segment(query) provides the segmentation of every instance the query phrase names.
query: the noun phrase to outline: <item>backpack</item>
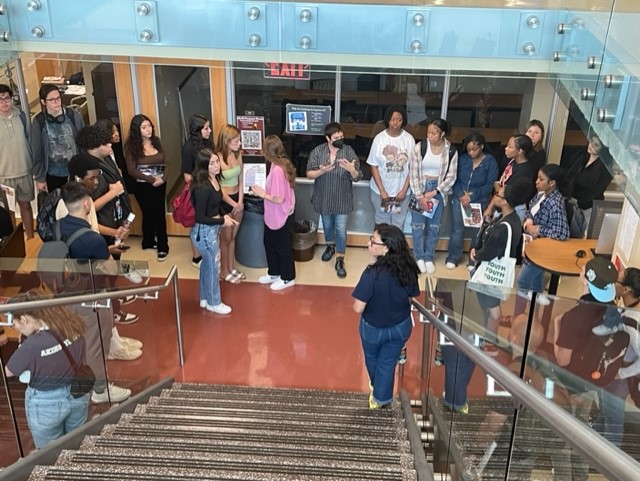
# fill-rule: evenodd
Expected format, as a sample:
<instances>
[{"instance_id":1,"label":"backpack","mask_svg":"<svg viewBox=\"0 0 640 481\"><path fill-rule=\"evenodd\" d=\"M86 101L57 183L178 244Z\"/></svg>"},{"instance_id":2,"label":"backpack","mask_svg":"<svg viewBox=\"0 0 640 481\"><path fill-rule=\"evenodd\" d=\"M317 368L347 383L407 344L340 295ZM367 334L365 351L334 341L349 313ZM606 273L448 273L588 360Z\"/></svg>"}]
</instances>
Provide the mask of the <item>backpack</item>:
<instances>
[{"instance_id":1,"label":"backpack","mask_svg":"<svg viewBox=\"0 0 640 481\"><path fill-rule=\"evenodd\" d=\"M60 221L56 221L53 226L53 239L43 243L38 253L37 260L37 270L42 276L47 278L47 280L43 279L48 286L55 284L59 287L64 285L65 278L68 270L67 261L69 258L69 247L72 243L83 235L93 231L87 227L82 227L78 229L65 240L62 239Z\"/></svg>"},{"instance_id":2,"label":"backpack","mask_svg":"<svg viewBox=\"0 0 640 481\"><path fill-rule=\"evenodd\" d=\"M179 223L188 228L195 225L195 210L191 201L190 183L187 183L180 194L172 200L172 216L175 222Z\"/></svg>"},{"instance_id":3,"label":"backpack","mask_svg":"<svg viewBox=\"0 0 640 481\"><path fill-rule=\"evenodd\" d=\"M56 223L56 212L57 206L61 198L61 188L55 189L45 197L38 209L37 218L37 230L42 242L54 241L54 226Z\"/></svg>"}]
</instances>

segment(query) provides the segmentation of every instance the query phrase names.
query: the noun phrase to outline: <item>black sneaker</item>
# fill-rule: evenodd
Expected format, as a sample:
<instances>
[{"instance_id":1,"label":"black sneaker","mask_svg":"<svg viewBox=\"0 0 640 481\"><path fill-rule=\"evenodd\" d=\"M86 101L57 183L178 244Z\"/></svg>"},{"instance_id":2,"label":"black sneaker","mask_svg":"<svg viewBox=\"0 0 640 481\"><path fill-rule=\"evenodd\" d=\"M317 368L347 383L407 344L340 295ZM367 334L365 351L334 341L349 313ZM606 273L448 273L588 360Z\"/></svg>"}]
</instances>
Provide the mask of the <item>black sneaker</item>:
<instances>
[{"instance_id":1,"label":"black sneaker","mask_svg":"<svg viewBox=\"0 0 640 481\"><path fill-rule=\"evenodd\" d=\"M169 253L161 251L157 253L157 261L160 262L164 262L166 259Z\"/></svg>"},{"instance_id":2,"label":"black sneaker","mask_svg":"<svg viewBox=\"0 0 640 481\"><path fill-rule=\"evenodd\" d=\"M344 258L342 257L337 257L336 261L335 266L336 271L339 278L345 278L347 275L347 271L345 270L344 263Z\"/></svg>"},{"instance_id":3,"label":"black sneaker","mask_svg":"<svg viewBox=\"0 0 640 481\"><path fill-rule=\"evenodd\" d=\"M324 252L321 257L322 261L326 262L330 261L333 256L335 253L335 245L331 244L332 245L327 245L327 246Z\"/></svg>"}]
</instances>

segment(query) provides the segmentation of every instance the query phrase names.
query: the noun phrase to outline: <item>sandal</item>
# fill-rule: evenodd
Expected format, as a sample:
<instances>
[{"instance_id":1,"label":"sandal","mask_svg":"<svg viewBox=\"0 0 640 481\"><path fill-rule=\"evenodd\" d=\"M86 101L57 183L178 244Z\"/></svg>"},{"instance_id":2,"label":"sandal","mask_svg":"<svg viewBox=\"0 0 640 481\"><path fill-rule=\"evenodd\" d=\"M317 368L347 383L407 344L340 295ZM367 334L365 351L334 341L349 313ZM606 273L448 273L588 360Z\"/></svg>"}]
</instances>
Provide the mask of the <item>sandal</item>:
<instances>
[{"instance_id":1,"label":"sandal","mask_svg":"<svg viewBox=\"0 0 640 481\"><path fill-rule=\"evenodd\" d=\"M240 280L244 280L246 279L246 275L242 272L241 272L236 269L234 269L229 273Z\"/></svg>"},{"instance_id":2,"label":"sandal","mask_svg":"<svg viewBox=\"0 0 640 481\"><path fill-rule=\"evenodd\" d=\"M241 280L239 277L235 276L231 273L230 273L224 278L224 282L225 281L232 284L238 284L242 281Z\"/></svg>"}]
</instances>

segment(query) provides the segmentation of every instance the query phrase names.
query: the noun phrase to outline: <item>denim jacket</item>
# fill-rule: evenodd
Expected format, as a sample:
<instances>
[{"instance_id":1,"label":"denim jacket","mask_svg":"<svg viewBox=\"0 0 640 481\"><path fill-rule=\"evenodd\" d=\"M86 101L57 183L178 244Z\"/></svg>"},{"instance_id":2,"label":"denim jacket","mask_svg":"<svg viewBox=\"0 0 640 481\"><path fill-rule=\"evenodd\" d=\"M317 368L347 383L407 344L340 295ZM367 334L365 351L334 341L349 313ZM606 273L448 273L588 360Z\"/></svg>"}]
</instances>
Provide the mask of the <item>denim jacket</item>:
<instances>
[{"instance_id":1,"label":"denim jacket","mask_svg":"<svg viewBox=\"0 0 640 481\"><path fill-rule=\"evenodd\" d=\"M493 188L493 184L498 178L499 171L496 159L490 154L485 154L485 157L475 170L473 168L473 161L466 151L459 158L458 163L457 178L453 188L453 196L460 198L466 191L470 192L471 202L480 203L484 209L489 201Z\"/></svg>"}]
</instances>

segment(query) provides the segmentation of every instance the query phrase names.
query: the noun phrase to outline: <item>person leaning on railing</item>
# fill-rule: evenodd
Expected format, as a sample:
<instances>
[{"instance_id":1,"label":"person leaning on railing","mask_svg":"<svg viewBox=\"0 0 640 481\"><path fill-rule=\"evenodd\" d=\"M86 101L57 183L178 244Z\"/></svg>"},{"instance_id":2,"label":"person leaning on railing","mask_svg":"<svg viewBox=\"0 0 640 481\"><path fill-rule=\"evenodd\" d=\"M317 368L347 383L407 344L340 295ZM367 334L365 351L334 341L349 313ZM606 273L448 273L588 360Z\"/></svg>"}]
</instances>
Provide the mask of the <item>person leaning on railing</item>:
<instances>
[{"instance_id":1,"label":"person leaning on railing","mask_svg":"<svg viewBox=\"0 0 640 481\"><path fill-rule=\"evenodd\" d=\"M80 316L64 307L53 306L24 311L15 317L14 326L24 338L16 352L12 355L5 367L7 377L19 376L21 382L28 384L25 395L25 405L27 421L35 446L39 449L82 425L87 419L89 400L89 393L75 399L71 394L71 385L76 370L67 357L55 336L64 342L75 363L80 366L85 363L85 341L83 335L86 329L85 324ZM43 290L33 290L28 293L19 295L11 299L11 303L26 302L50 298Z\"/></svg>"}]
</instances>

